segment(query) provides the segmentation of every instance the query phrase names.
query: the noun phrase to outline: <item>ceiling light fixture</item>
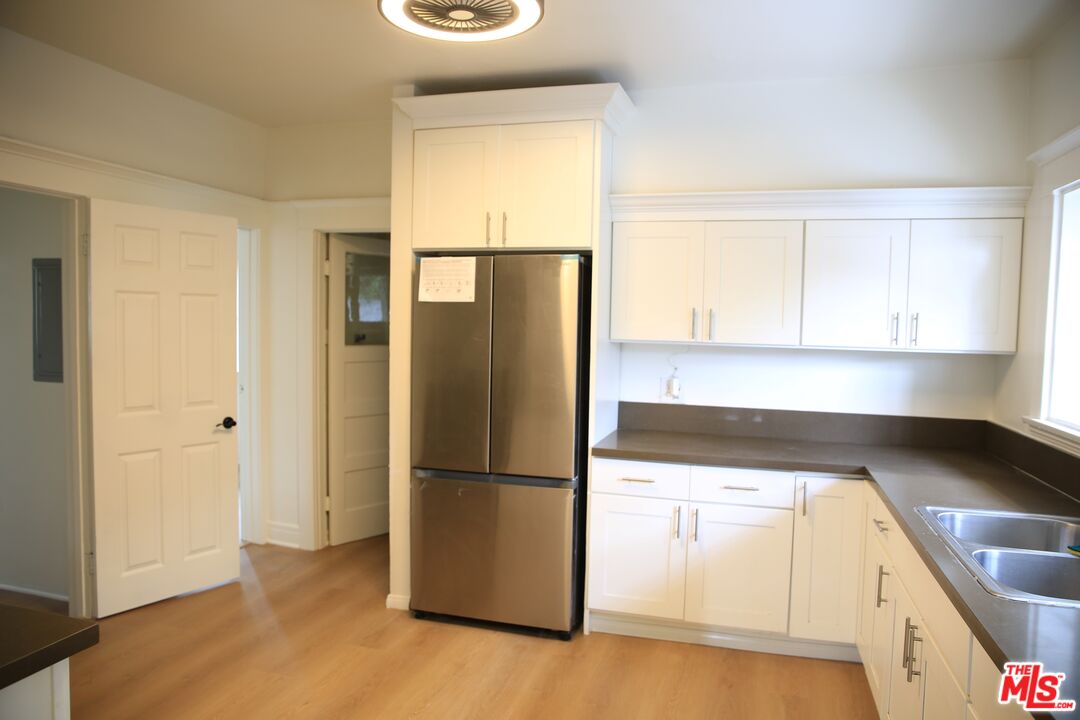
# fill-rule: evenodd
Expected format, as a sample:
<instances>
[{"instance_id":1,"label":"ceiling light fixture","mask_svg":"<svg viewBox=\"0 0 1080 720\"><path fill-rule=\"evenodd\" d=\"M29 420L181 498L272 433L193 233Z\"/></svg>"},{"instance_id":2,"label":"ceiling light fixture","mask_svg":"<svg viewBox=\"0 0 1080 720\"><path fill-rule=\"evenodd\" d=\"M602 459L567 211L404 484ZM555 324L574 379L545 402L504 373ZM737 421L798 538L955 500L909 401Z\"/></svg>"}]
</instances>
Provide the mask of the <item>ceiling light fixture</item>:
<instances>
[{"instance_id":1,"label":"ceiling light fixture","mask_svg":"<svg viewBox=\"0 0 1080 720\"><path fill-rule=\"evenodd\" d=\"M543 17L543 0L378 0L380 12L389 22L410 33L429 38L457 42L478 42L502 39L520 34L536 25Z\"/></svg>"}]
</instances>

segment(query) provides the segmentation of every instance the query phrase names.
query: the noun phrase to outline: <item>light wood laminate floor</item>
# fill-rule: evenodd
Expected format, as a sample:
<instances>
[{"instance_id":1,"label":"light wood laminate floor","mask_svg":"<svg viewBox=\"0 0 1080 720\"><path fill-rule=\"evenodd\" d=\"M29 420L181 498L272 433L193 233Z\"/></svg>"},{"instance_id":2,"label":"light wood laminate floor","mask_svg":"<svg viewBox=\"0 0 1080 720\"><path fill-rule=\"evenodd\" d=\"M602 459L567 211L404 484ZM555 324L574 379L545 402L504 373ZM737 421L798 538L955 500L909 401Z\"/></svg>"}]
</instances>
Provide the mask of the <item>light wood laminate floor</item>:
<instances>
[{"instance_id":1,"label":"light wood laminate floor","mask_svg":"<svg viewBox=\"0 0 1080 720\"><path fill-rule=\"evenodd\" d=\"M154 604L101 621L101 644L72 658L72 719L165 718L619 718L827 719L876 717L870 692L860 665L735 651L593 633L566 642L422 620L384 607L389 577L386 536L313 553L257 545L242 549L242 582Z\"/></svg>"}]
</instances>

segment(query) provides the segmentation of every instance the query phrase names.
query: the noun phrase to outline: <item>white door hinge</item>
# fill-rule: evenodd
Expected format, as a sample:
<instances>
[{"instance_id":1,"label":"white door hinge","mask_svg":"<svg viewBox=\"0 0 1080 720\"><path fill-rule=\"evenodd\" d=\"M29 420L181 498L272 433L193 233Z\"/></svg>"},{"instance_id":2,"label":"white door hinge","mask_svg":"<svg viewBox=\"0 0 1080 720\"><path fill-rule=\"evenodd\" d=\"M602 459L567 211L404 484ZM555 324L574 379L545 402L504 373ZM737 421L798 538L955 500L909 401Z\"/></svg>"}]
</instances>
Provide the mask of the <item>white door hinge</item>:
<instances>
[{"instance_id":1,"label":"white door hinge","mask_svg":"<svg viewBox=\"0 0 1080 720\"><path fill-rule=\"evenodd\" d=\"M80 236L79 245L79 252L84 256L88 256L89 242L89 234L84 234Z\"/></svg>"},{"instance_id":2,"label":"white door hinge","mask_svg":"<svg viewBox=\"0 0 1080 720\"><path fill-rule=\"evenodd\" d=\"M95 552L91 551L87 553L87 570L88 574L92 576L96 575L96 558L94 553Z\"/></svg>"},{"instance_id":3,"label":"white door hinge","mask_svg":"<svg viewBox=\"0 0 1080 720\"><path fill-rule=\"evenodd\" d=\"M327 259L323 261L323 273L325 277L331 277L331 261Z\"/></svg>"}]
</instances>

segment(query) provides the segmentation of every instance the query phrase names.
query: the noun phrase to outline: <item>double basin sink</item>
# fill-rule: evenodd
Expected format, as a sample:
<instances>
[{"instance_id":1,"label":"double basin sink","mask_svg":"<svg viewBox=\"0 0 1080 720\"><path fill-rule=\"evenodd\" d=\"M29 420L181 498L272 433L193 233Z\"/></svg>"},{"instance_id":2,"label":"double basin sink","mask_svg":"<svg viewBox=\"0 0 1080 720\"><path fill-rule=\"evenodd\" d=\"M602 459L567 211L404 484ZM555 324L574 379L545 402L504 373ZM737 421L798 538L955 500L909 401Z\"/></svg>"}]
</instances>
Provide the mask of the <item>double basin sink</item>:
<instances>
[{"instance_id":1,"label":"double basin sink","mask_svg":"<svg viewBox=\"0 0 1080 720\"><path fill-rule=\"evenodd\" d=\"M1080 558L1069 553L1068 547L1080 544L1080 518L923 506L917 510L984 588L992 594L1010 599L1043 604L1080 607Z\"/></svg>"}]
</instances>

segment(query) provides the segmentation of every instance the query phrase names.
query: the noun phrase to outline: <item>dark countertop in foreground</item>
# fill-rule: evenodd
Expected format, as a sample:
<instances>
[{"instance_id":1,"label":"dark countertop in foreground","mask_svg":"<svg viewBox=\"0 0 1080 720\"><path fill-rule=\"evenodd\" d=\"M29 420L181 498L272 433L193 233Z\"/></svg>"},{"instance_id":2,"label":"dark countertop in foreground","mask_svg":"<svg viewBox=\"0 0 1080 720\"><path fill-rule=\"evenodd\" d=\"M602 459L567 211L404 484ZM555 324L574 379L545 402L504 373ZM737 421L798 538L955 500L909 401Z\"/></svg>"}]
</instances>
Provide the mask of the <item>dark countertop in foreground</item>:
<instances>
[{"instance_id":1,"label":"dark countertop in foreground","mask_svg":"<svg viewBox=\"0 0 1080 720\"><path fill-rule=\"evenodd\" d=\"M0 690L69 657L97 643L99 639L98 625L93 621L68 617L61 615L0 604Z\"/></svg>"},{"instance_id":2,"label":"dark countertop in foreground","mask_svg":"<svg viewBox=\"0 0 1080 720\"><path fill-rule=\"evenodd\" d=\"M1027 603L1000 598L987 593L915 510L924 505L1080 516L1080 504L985 452L828 443L620 429L599 442L593 449L594 456L636 460L818 472L869 476L876 484L876 490L897 517L904 532L988 654L1000 668L1008 661L1043 661L1048 671L1069 673L1061 692L1064 698L1080 700L1080 609Z\"/></svg>"}]
</instances>

